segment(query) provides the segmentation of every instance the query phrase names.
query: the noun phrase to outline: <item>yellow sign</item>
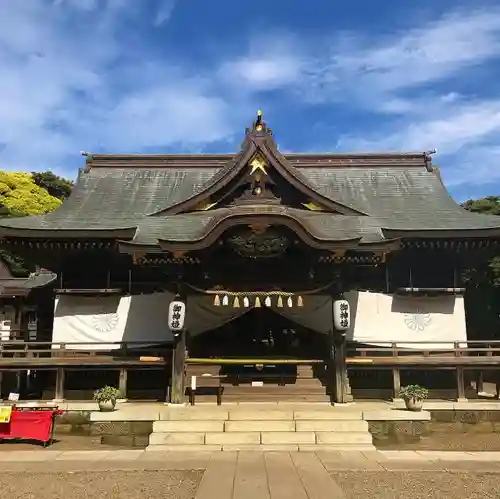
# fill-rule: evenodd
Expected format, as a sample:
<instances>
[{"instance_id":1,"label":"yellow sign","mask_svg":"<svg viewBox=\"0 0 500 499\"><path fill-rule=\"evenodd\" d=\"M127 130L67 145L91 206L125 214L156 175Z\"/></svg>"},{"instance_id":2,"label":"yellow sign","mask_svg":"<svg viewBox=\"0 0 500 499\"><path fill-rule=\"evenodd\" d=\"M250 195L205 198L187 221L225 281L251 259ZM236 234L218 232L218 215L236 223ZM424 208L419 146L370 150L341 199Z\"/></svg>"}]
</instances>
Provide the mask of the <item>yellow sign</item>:
<instances>
[{"instance_id":1,"label":"yellow sign","mask_svg":"<svg viewBox=\"0 0 500 499\"><path fill-rule=\"evenodd\" d=\"M12 408L12 406L0 406L0 423L9 423L11 418Z\"/></svg>"}]
</instances>

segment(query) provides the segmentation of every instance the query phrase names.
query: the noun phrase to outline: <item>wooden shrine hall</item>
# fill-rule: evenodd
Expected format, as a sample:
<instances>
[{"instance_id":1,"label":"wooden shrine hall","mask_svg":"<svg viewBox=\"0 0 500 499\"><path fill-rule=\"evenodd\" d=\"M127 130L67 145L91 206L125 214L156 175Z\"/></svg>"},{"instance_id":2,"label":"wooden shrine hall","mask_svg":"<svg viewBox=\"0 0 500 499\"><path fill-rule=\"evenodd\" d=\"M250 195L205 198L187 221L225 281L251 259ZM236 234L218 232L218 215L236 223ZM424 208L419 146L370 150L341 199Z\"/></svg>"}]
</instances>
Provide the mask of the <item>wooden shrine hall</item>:
<instances>
[{"instance_id":1,"label":"wooden shrine hall","mask_svg":"<svg viewBox=\"0 0 500 499\"><path fill-rule=\"evenodd\" d=\"M390 342L408 349L450 349L467 339L462 274L482 249L499 243L500 218L464 211L449 195L429 153L283 154L278 150L273 133L259 112L251 127L246 130L241 149L234 154L169 154L147 155L88 154L70 198L52 214L0 220L0 234L5 247L58 274L51 304L54 311L51 342L98 352L120 348L120 342L135 342L145 346L169 345L174 357L165 374L151 379L160 387L168 385L171 401L182 402L192 391L213 401L212 388L216 385L226 400L259 400L348 401L353 387L372 382L346 369L346 342L368 347ZM186 303L185 329L174 339L168 320L168 308L173 299ZM350 305L348 326L344 332L335 328L335 301L346 300Z\"/></svg>"}]
</instances>

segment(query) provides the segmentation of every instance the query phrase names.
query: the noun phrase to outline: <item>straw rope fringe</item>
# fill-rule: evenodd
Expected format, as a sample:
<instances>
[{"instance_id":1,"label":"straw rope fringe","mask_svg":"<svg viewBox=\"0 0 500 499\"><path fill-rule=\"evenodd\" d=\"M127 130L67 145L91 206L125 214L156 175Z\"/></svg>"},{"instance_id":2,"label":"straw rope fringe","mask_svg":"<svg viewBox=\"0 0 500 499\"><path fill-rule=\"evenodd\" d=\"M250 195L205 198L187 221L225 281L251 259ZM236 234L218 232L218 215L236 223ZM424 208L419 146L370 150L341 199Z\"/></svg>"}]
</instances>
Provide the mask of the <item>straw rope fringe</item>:
<instances>
[{"instance_id":1,"label":"straw rope fringe","mask_svg":"<svg viewBox=\"0 0 500 499\"><path fill-rule=\"evenodd\" d=\"M283 296L273 294L275 295L263 297L258 294L253 301L253 307L259 308L263 306L270 307L274 304L279 308L283 308ZM293 308L294 306L303 307L305 303L301 295L297 296L296 303L294 303L293 294L288 296L284 296L286 299L286 304L288 308ZM221 306L230 306L230 301L229 299L230 295L222 294L222 300L220 295L216 294L214 298L213 305L217 307ZM231 302L233 308L240 308L240 296L237 294ZM242 299L243 307L247 308L250 307L250 297L245 295ZM272 298L276 298L274 303Z\"/></svg>"}]
</instances>

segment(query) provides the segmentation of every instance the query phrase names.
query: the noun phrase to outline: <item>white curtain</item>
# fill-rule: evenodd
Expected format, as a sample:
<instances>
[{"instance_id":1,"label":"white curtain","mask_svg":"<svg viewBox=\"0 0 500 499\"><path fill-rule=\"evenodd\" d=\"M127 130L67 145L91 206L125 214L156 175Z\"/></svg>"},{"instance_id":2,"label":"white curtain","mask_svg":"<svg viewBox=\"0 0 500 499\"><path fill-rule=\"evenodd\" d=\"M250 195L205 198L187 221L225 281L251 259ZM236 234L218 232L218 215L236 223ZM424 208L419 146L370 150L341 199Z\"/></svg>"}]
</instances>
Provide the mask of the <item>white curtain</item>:
<instances>
[{"instance_id":1,"label":"white curtain","mask_svg":"<svg viewBox=\"0 0 500 499\"><path fill-rule=\"evenodd\" d=\"M108 342L135 341L140 341L146 344L166 342L172 341L172 336L168 326L168 305L173 297L168 293L158 293L146 295L96 297L86 297L71 295L61 295L56 297L54 318L53 337L53 342L75 342L92 344L71 347L79 349L104 349L119 348L119 345L112 345Z\"/></svg>"},{"instance_id":2,"label":"white curtain","mask_svg":"<svg viewBox=\"0 0 500 499\"><path fill-rule=\"evenodd\" d=\"M348 333L348 339L362 343L376 345L380 342L395 342L403 347L416 349L431 348L452 348L455 341L463 342L467 338L463 297L449 295L433 297L421 297L390 295L380 293L360 292L346 293L346 299L350 302L352 318L351 329ZM424 343L399 343L416 341Z\"/></svg>"}]
</instances>

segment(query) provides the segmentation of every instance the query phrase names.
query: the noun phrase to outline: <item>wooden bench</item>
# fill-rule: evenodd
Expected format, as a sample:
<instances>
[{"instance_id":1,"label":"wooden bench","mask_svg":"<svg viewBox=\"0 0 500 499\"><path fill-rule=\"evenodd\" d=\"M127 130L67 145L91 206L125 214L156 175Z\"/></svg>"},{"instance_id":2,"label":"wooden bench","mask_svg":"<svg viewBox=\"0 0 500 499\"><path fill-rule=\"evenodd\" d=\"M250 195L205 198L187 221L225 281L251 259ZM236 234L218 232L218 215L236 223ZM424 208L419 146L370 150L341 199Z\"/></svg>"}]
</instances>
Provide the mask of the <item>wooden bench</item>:
<instances>
[{"instance_id":1,"label":"wooden bench","mask_svg":"<svg viewBox=\"0 0 500 499\"><path fill-rule=\"evenodd\" d=\"M215 390L217 399L217 405L222 405L222 396L223 388L221 384L221 379L226 377L222 376L209 374L210 375L195 376L191 376L190 382L190 386L187 390L188 392L190 405L194 406L195 404L197 394L202 394L207 391L209 392Z\"/></svg>"}]
</instances>

